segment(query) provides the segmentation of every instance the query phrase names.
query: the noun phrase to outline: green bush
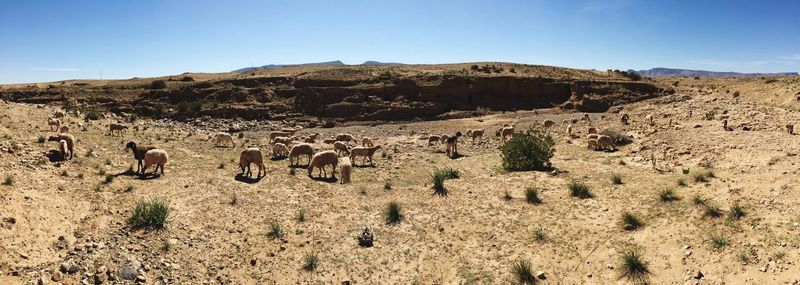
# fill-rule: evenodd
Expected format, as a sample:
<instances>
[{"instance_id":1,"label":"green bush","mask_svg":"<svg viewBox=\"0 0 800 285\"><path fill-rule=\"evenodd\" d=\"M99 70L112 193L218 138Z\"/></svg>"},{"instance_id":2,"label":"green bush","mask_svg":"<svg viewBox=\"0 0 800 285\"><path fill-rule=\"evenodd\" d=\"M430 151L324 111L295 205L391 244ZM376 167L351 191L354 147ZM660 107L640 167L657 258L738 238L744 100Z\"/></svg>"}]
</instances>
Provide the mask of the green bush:
<instances>
[{"instance_id":1,"label":"green bush","mask_svg":"<svg viewBox=\"0 0 800 285\"><path fill-rule=\"evenodd\" d=\"M166 203L156 199L148 201L142 201L138 202L128 222L135 228L150 228L159 229L163 228L167 220L169 213L169 209Z\"/></svg>"},{"instance_id":2,"label":"green bush","mask_svg":"<svg viewBox=\"0 0 800 285\"><path fill-rule=\"evenodd\" d=\"M156 80L151 83L151 89L162 89L167 88L167 82L164 80Z\"/></svg>"},{"instance_id":3,"label":"green bush","mask_svg":"<svg viewBox=\"0 0 800 285\"><path fill-rule=\"evenodd\" d=\"M633 251L629 251L624 253L621 259L620 276L632 281L636 281L638 283L645 283L650 272L648 268L647 263L643 260L642 256L639 252Z\"/></svg>"},{"instance_id":4,"label":"green bush","mask_svg":"<svg viewBox=\"0 0 800 285\"><path fill-rule=\"evenodd\" d=\"M542 202L539 196L539 192L537 188L530 187L525 190L526 201L531 204L539 204Z\"/></svg>"},{"instance_id":5,"label":"green bush","mask_svg":"<svg viewBox=\"0 0 800 285\"><path fill-rule=\"evenodd\" d=\"M385 211L384 213L386 224L398 224L402 221L401 206L396 202L390 202L387 206Z\"/></svg>"},{"instance_id":6,"label":"green bush","mask_svg":"<svg viewBox=\"0 0 800 285\"><path fill-rule=\"evenodd\" d=\"M571 182L568 187L570 191L570 195L581 199L586 199L594 197L589 188L586 184L579 182Z\"/></svg>"},{"instance_id":7,"label":"green bush","mask_svg":"<svg viewBox=\"0 0 800 285\"><path fill-rule=\"evenodd\" d=\"M541 171L545 171L551 169L550 159L552 158L554 152L553 147L556 143L549 134L531 129L524 133L516 134L513 137L500 147L503 164L504 169L508 171L528 171L532 170Z\"/></svg>"},{"instance_id":8,"label":"green bush","mask_svg":"<svg viewBox=\"0 0 800 285\"><path fill-rule=\"evenodd\" d=\"M517 260L513 265L512 273L519 284L535 284L536 282L535 276L534 276L531 264L528 260Z\"/></svg>"}]
</instances>

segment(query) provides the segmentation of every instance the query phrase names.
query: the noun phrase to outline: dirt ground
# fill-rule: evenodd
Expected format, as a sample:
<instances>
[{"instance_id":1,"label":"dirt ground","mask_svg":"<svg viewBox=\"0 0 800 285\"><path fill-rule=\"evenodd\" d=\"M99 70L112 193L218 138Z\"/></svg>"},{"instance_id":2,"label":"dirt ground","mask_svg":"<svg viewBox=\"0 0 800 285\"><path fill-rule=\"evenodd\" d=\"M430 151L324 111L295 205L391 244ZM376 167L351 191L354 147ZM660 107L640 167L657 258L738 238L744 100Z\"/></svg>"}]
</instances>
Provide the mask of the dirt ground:
<instances>
[{"instance_id":1,"label":"dirt ground","mask_svg":"<svg viewBox=\"0 0 800 285\"><path fill-rule=\"evenodd\" d=\"M0 103L0 177L12 177L12 185L0 185L0 284L23 284L40 280L70 284L94 282L99 268L114 283L181 284L364 284L513 284L512 265L517 260L530 260L534 271L544 271L543 284L627 284L631 281L620 277L620 257L625 250L638 250L647 262L652 284L798 284L799 213L797 136L786 133L785 126L800 119L785 100L762 100L755 87L735 98L725 82L690 83L688 78L678 84L677 93L621 107L631 118L631 125L621 125L618 112L590 114L593 127L619 131L633 137L633 142L614 152L588 151L584 138L590 123L581 120L573 127L577 137L567 137L563 120L583 116L554 109L500 113L475 118L301 130L300 136L320 132L324 138L339 133L373 137L382 148L375 157L375 167L354 167L351 185L308 179L305 168L289 169L287 160L267 160L267 176L255 181L236 179L239 152L247 145L260 145L267 155L266 131L245 131L235 148L214 147L209 137L217 131L182 123L140 120L120 136L108 135L108 119L86 123L86 131L79 131L80 118L69 114L65 120L77 139L76 158L66 162L50 161L46 154L57 149L54 142L37 143L37 137L53 135L45 121L57 109L27 104ZM556 138L554 172L504 172L494 130L506 122L518 129L538 128L546 118L557 122L549 132ZM163 176L143 180L125 171L136 162L123 146L130 140L154 144L171 154ZM154 197L168 202L170 215L164 230L134 230L126 223L136 203ZM461 139L458 159L446 158L442 145L428 146L424 135L463 132L471 128L486 128L487 134L479 145ZM460 170L460 179L446 180L447 197L432 194L430 173L445 166ZM392 200L402 205L403 220L397 225L385 224L382 211ZM567 185L574 181L587 183L595 197L588 199L570 197ZM623 212L635 213L645 223L641 229L626 232L620 223ZM374 247L361 248L355 236L364 226L374 230ZM695 196L722 210L722 218L706 217L704 207L694 204ZM538 187L543 204L535 205L525 202L525 188ZM265 236L273 222L281 225L286 234L279 240ZM303 270L304 256L314 254L320 262L314 271ZM662 203L658 192L674 188L680 200ZM145 276L137 281L123 279L120 273L127 266ZM738 203L747 213L740 219L728 218L729 208ZM789 83L778 92L788 99L800 88ZM706 182L695 182L694 174L709 171L715 175ZM712 237L726 237L728 244L717 249L712 245ZM77 273L56 273L64 266L77 265ZM539 228L547 235L544 241L535 240L534 233ZM623 184L612 184L612 174L621 175ZM655 126L645 124L645 115L655 117ZM110 184L100 172L114 175ZM333 148L318 142L317 149ZM731 130L722 128L726 119Z\"/></svg>"}]
</instances>

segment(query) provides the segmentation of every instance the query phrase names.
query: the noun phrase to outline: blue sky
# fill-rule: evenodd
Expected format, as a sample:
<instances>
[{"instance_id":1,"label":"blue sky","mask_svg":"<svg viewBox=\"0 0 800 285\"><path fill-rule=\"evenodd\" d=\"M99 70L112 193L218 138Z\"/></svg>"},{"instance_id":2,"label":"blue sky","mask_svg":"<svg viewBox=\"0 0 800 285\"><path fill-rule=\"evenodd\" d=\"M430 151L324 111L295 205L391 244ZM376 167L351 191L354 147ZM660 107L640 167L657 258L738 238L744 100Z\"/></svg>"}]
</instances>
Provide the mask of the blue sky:
<instances>
[{"instance_id":1,"label":"blue sky","mask_svg":"<svg viewBox=\"0 0 800 285\"><path fill-rule=\"evenodd\" d=\"M408 1L372 0L357 1L293 0L277 1L203 0L187 1L30 0L0 2L0 83L38 82L79 78L104 78L123 78L168 75L186 72L223 72L254 65L341 60L351 65L370 60L412 63L441 63L487 61L501 61L583 68L647 69L653 67L668 67L725 71L758 72L800 71L800 1L747 1L607 0L498 1L442 0Z\"/></svg>"}]
</instances>

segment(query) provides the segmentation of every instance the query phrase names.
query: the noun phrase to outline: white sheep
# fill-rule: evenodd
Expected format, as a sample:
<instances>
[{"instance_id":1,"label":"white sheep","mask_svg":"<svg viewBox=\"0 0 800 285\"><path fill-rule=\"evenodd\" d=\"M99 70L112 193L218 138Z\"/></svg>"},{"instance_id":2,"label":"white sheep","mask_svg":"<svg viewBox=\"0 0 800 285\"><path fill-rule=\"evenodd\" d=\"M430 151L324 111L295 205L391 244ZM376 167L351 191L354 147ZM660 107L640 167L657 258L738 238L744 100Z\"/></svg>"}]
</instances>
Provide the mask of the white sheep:
<instances>
[{"instance_id":1,"label":"white sheep","mask_svg":"<svg viewBox=\"0 0 800 285\"><path fill-rule=\"evenodd\" d=\"M370 138L365 136L366 137L363 137L361 142L361 146L370 147L374 146L373 139Z\"/></svg>"},{"instance_id":2,"label":"white sheep","mask_svg":"<svg viewBox=\"0 0 800 285\"><path fill-rule=\"evenodd\" d=\"M355 158L360 157L364 157L364 163L368 158L370 165L374 165L372 158L373 158L374 153L382 147L379 144L378 146L368 147L354 147L350 149L350 159L355 166L356 162Z\"/></svg>"},{"instance_id":3,"label":"white sheep","mask_svg":"<svg viewBox=\"0 0 800 285\"><path fill-rule=\"evenodd\" d=\"M343 184L347 184L351 183L351 179L352 165L350 159L346 157L342 158L341 157L341 162L339 163L340 167L340 172L341 176L340 183Z\"/></svg>"},{"instance_id":4,"label":"white sheep","mask_svg":"<svg viewBox=\"0 0 800 285\"><path fill-rule=\"evenodd\" d=\"M334 150L336 151L337 155L341 155L341 153L344 153L349 156L350 150L347 144L339 141L337 141L333 143Z\"/></svg>"},{"instance_id":5,"label":"white sheep","mask_svg":"<svg viewBox=\"0 0 800 285\"><path fill-rule=\"evenodd\" d=\"M65 125L64 125L59 128L59 133L68 133L69 131L69 127Z\"/></svg>"},{"instance_id":6,"label":"white sheep","mask_svg":"<svg viewBox=\"0 0 800 285\"><path fill-rule=\"evenodd\" d=\"M335 136L336 141L340 141L349 143L353 142L354 144L356 141L355 137L352 135L350 134L340 133Z\"/></svg>"},{"instance_id":7,"label":"white sheep","mask_svg":"<svg viewBox=\"0 0 800 285\"><path fill-rule=\"evenodd\" d=\"M253 148L248 148L241 152L240 156L239 165L241 171L243 175L247 175L249 178L252 174L250 165L254 163L258 166L259 170L258 169L257 177L261 177L262 170L264 170L264 174L266 174L265 167L263 161L263 156L259 148Z\"/></svg>"},{"instance_id":8,"label":"white sheep","mask_svg":"<svg viewBox=\"0 0 800 285\"><path fill-rule=\"evenodd\" d=\"M573 126L574 125L571 124L567 125L566 132L568 137L572 137L573 133L572 130L573 132Z\"/></svg>"},{"instance_id":9,"label":"white sheep","mask_svg":"<svg viewBox=\"0 0 800 285\"><path fill-rule=\"evenodd\" d=\"M142 169L142 174L144 174L146 170L153 165L157 165L152 173L157 173L158 169L161 168L161 174L164 174L164 166L168 160L168 156L167 152L161 149L153 149L146 152L144 156L144 165Z\"/></svg>"},{"instance_id":10,"label":"white sheep","mask_svg":"<svg viewBox=\"0 0 800 285\"><path fill-rule=\"evenodd\" d=\"M471 129L469 130L468 131L467 136L470 137L472 144L473 142L474 145L476 137L478 139L478 143L480 143L482 140L482 136L484 135L485 131L485 129Z\"/></svg>"},{"instance_id":11,"label":"white sheep","mask_svg":"<svg viewBox=\"0 0 800 285\"><path fill-rule=\"evenodd\" d=\"M291 145L292 139L288 137L276 137L271 141L274 143L281 143L288 146L289 145Z\"/></svg>"},{"instance_id":12,"label":"white sheep","mask_svg":"<svg viewBox=\"0 0 800 285\"><path fill-rule=\"evenodd\" d=\"M233 138L230 133L223 132L220 132L216 133L214 138L215 140L215 146L225 146L228 144L235 148L235 143Z\"/></svg>"},{"instance_id":13,"label":"white sheep","mask_svg":"<svg viewBox=\"0 0 800 285\"><path fill-rule=\"evenodd\" d=\"M68 146L68 144L66 140L61 140L58 142L59 148L59 150L62 156L62 160L66 160L67 156Z\"/></svg>"},{"instance_id":14,"label":"white sheep","mask_svg":"<svg viewBox=\"0 0 800 285\"><path fill-rule=\"evenodd\" d=\"M652 115L646 115L645 118L645 122L652 126L656 124L655 123Z\"/></svg>"},{"instance_id":15,"label":"white sheep","mask_svg":"<svg viewBox=\"0 0 800 285\"><path fill-rule=\"evenodd\" d=\"M289 154L289 150L287 146L285 144L281 143L275 143L272 148L272 156L278 158L283 157L287 157Z\"/></svg>"},{"instance_id":16,"label":"white sheep","mask_svg":"<svg viewBox=\"0 0 800 285\"><path fill-rule=\"evenodd\" d=\"M299 156L303 155L307 156L308 160L310 161L314 153L313 147L310 144L302 143L296 145L292 147L289 154L290 166L294 165L293 160L299 165Z\"/></svg>"},{"instance_id":17,"label":"white sheep","mask_svg":"<svg viewBox=\"0 0 800 285\"><path fill-rule=\"evenodd\" d=\"M120 124L112 123L109 125L110 133L113 137L115 131L117 131L117 133L121 135L123 130L128 129L128 126Z\"/></svg>"},{"instance_id":18,"label":"white sheep","mask_svg":"<svg viewBox=\"0 0 800 285\"><path fill-rule=\"evenodd\" d=\"M272 142L274 138L279 137L288 137L292 135L288 133L280 131L274 131L269 133L269 142Z\"/></svg>"},{"instance_id":19,"label":"white sheep","mask_svg":"<svg viewBox=\"0 0 800 285\"><path fill-rule=\"evenodd\" d=\"M297 127L291 128L283 128L279 131L287 133L291 136L292 135L293 135L300 130L302 130L302 127L298 126Z\"/></svg>"},{"instance_id":20,"label":"white sheep","mask_svg":"<svg viewBox=\"0 0 800 285\"><path fill-rule=\"evenodd\" d=\"M68 149L70 154L69 159L72 159L74 156L74 149L76 141L75 137L73 135L67 134L58 134L60 135L52 136L48 137L48 141L58 142L59 144L62 140L66 141L67 145L67 149Z\"/></svg>"},{"instance_id":21,"label":"white sheep","mask_svg":"<svg viewBox=\"0 0 800 285\"><path fill-rule=\"evenodd\" d=\"M59 119L50 117L52 118L48 118L47 122L50 129L57 132L61 124L61 122Z\"/></svg>"},{"instance_id":22,"label":"white sheep","mask_svg":"<svg viewBox=\"0 0 800 285\"><path fill-rule=\"evenodd\" d=\"M324 174L327 179L327 173L324 166L332 165L333 167L331 178L335 178L335 173L338 162L338 155L334 151L330 150L326 150L314 154L310 161L307 169L308 171L308 176L312 178L312 173L314 168L320 168L319 177L324 173Z\"/></svg>"},{"instance_id":23,"label":"white sheep","mask_svg":"<svg viewBox=\"0 0 800 285\"><path fill-rule=\"evenodd\" d=\"M501 141L504 142L507 140L507 136L509 138L513 136L514 134L514 126L507 126L509 127L504 127L500 129L498 133L501 138Z\"/></svg>"}]
</instances>

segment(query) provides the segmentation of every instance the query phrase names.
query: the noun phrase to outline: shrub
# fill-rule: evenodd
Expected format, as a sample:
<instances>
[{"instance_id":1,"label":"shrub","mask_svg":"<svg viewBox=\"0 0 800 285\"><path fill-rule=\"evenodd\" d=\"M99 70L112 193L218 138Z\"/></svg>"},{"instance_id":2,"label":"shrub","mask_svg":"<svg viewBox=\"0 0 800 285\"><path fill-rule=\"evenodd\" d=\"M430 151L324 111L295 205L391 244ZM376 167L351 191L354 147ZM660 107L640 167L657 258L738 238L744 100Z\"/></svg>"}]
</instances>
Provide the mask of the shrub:
<instances>
[{"instance_id":1,"label":"shrub","mask_svg":"<svg viewBox=\"0 0 800 285\"><path fill-rule=\"evenodd\" d=\"M303 268L307 271L312 271L317 268L318 259L316 255L312 253L310 253L305 255L304 260L304 264Z\"/></svg>"},{"instance_id":2,"label":"shrub","mask_svg":"<svg viewBox=\"0 0 800 285\"><path fill-rule=\"evenodd\" d=\"M708 180L706 175L707 174L698 172L698 173L693 174L693 176L692 176L694 181L699 183L702 182L708 182Z\"/></svg>"},{"instance_id":3,"label":"shrub","mask_svg":"<svg viewBox=\"0 0 800 285\"><path fill-rule=\"evenodd\" d=\"M109 184L112 183L115 177L114 175L110 174L105 174L105 183Z\"/></svg>"},{"instance_id":4,"label":"shrub","mask_svg":"<svg viewBox=\"0 0 800 285\"><path fill-rule=\"evenodd\" d=\"M704 206L706 204L705 200L701 197L697 195L696 195L692 197L693 204L700 206Z\"/></svg>"},{"instance_id":5,"label":"shrub","mask_svg":"<svg viewBox=\"0 0 800 285\"><path fill-rule=\"evenodd\" d=\"M167 88L167 82L164 80L155 80L151 82L151 84L150 88L153 89L162 89Z\"/></svg>"},{"instance_id":6,"label":"shrub","mask_svg":"<svg viewBox=\"0 0 800 285\"><path fill-rule=\"evenodd\" d=\"M84 174L83 173L79 173L76 177L79 179L83 179L84 178Z\"/></svg>"},{"instance_id":7,"label":"shrub","mask_svg":"<svg viewBox=\"0 0 800 285\"><path fill-rule=\"evenodd\" d=\"M65 169L66 170L62 170L60 174L63 177L67 177L69 176L67 170Z\"/></svg>"},{"instance_id":8,"label":"shrub","mask_svg":"<svg viewBox=\"0 0 800 285\"><path fill-rule=\"evenodd\" d=\"M622 224L624 229L629 231L633 230L637 230L643 226L643 224L639 218L633 214L626 212L622 214Z\"/></svg>"},{"instance_id":9,"label":"shrub","mask_svg":"<svg viewBox=\"0 0 800 285\"><path fill-rule=\"evenodd\" d=\"M508 191L506 190L503 197L504 200L509 201L513 199Z\"/></svg>"},{"instance_id":10,"label":"shrub","mask_svg":"<svg viewBox=\"0 0 800 285\"><path fill-rule=\"evenodd\" d=\"M38 135L36 142L40 144L43 144L46 140L46 138L45 137L40 135L39 137Z\"/></svg>"},{"instance_id":11,"label":"shrub","mask_svg":"<svg viewBox=\"0 0 800 285\"><path fill-rule=\"evenodd\" d=\"M704 119L707 120L714 120L714 119L716 115L716 111L712 111L714 110L710 111L709 111L704 114Z\"/></svg>"},{"instance_id":12,"label":"shrub","mask_svg":"<svg viewBox=\"0 0 800 285\"><path fill-rule=\"evenodd\" d=\"M10 175L6 175L4 179L3 185L9 186L13 185L14 181L12 176Z\"/></svg>"},{"instance_id":13,"label":"shrub","mask_svg":"<svg viewBox=\"0 0 800 285\"><path fill-rule=\"evenodd\" d=\"M623 184L622 177L620 175L616 174L612 174L611 179L612 183L616 185L618 185Z\"/></svg>"},{"instance_id":14,"label":"shrub","mask_svg":"<svg viewBox=\"0 0 800 285\"><path fill-rule=\"evenodd\" d=\"M740 219L746 215L745 211L743 207L737 203L734 204L734 205L730 207L729 217L732 219Z\"/></svg>"},{"instance_id":15,"label":"shrub","mask_svg":"<svg viewBox=\"0 0 800 285\"><path fill-rule=\"evenodd\" d=\"M574 182L574 181L569 184L570 196L571 194L571 196L583 199L592 198L593 196L588 186L583 183L579 182Z\"/></svg>"},{"instance_id":16,"label":"shrub","mask_svg":"<svg viewBox=\"0 0 800 285\"><path fill-rule=\"evenodd\" d=\"M735 98L740 96L740 92L739 91L736 91L731 95Z\"/></svg>"},{"instance_id":17,"label":"shrub","mask_svg":"<svg viewBox=\"0 0 800 285\"><path fill-rule=\"evenodd\" d=\"M224 169L225 165L224 163L220 163L218 166L218 169Z\"/></svg>"},{"instance_id":18,"label":"shrub","mask_svg":"<svg viewBox=\"0 0 800 285\"><path fill-rule=\"evenodd\" d=\"M682 172L684 175L688 175L690 171L690 168L682 168Z\"/></svg>"},{"instance_id":19,"label":"shrub","mask_svg":"<svg viewBox=\"0 0 800 285\"><path fill-rule=\"evenodd\" d=\"M705 209L704 217L705 216L713 218L717 218L721 216L722 216L722 212L720 208L714 205L707 205Z\"/></svg>"},{"instance_id":20,"label":"shrub","mask_svg":"<svg viewBox=\"0 0 800 285\"><path fill-rule=\"evenodd\" d=\"M89 111L87 111L85 115L85 118L91 120L99 120L101 119L101 115L97 111L91 110Z\"/></svg>"},{"instance_id":21,"label":"shrub","mask_svg":"<svg viewBox=\"0 0 800 285\"><path fill-rule=\"evenodd\" d=\"M297 217L298 221L303 222L306 220L306 213L304 209L300 209Z\"/></svg>"},{"instance_id":22,"label":"shrub","mask_svg":"<svg viewBox=\"0 0 800 285\"><path fill-rule=\"evenodd\" d=\"M744 251L740 252L739 252L737 256L739 261L743 264L747 264L750 260L750 255L748 252Z\"/></svg>"},{"instance_id":23,"label":"shrub","mask_svg":"<svg viewBox=\"0 0 800 285\"><path fill-rule=\"evenodd\" d=\"M628 251L623 254L621 260L620 271L621 277L623 277L633 281L639 282L643 282L647 279L650 272L646 263L643 259L640 253L633 251Z\"/></svg>"},{"instance_id":24,"label":"shrub","mask_svg":"<svg viewBox=\"0 0 800 285\"><path fill-rule=\"evenodd\" d=\"M281 225L274 221L270 223L270 229L266 234L269 239L277 239L282 238L285 234L285 233Z\"/></svg>"},{"instance_id":25,"label":"shrub","mask_svg":"<svg viewBox=\"0 0 800 285\"><path fill-rule=\"evenodd\" d=\"M534 238L536 241L543 242L547 240L546 234L542 228L541 227L537 227L534 231Z\"/></svg>"},{"instance_id":26,"label":"shrub","mask_svg":"<svg viewBox=\"0 0 800 285\"><path fill-rule=\"evenodd\" d=\"M674 190L675 189L670 188L662 190L659 194L660 200L664 202L669 202L673 201L678 200L678 197Z\"/></svg>"},{"instance_id":27,"label":"shrub","mask_svg":"<svg viewBox=\"0 0 800 285\"><path fill-rule=\"evenodd\" d=\"M551 169L550 160L553 155L555 142L549 134L535 130L528 130L527 132L513 135L513 137L500 147L503 164L504 169L510 171L528 171L532 170L543 171Z\"/></svg>"},{"instance_id":28,"label":"shrub","mask_svg":"<svg viewBox=\"0 0 800 285\"><path fill-rule=\"evenodd\" d=\"M444 185L444 181L448 179L456 179L460 177L458 169L448 168L444 169L436 170L431 176L434 193L443 196L447 195L447 191Z\"/></svg>"},{"instance_id":29,"label":"shrub","mask_svg":"<svg viewBox=\"0 0 800 285\"><path fill-rule=\"evenodd\" d=\"M458 169L450 168L445 168L440 170L436 171L443 176L447 179L456 179L460 178L460 173Z\"/></svg>"},{"instance_id":30,"label":"shrub","mask_svg":"<svg viewBox=\"0 0 800 285\"><path fill-rule=\"evenodd\" d=\"M719 249L724 247L728 245L729 243L729 239L725 235L719 234L711 237L712 246L716 249Z\"/></svg>"},{"instance_id":31,"label":"shrub","mask_svg":"<svg viewBox=\"0 0 800 285\"><path fill-rule=\"evenodd\" d=\"M169 209L166 203L157 199L153 199L148 201L141 201L137 203L131 216L129 219L129 223L135 228L148 228L159 229L163 228L168 218L169 213Z\"/></svg>"},{"instance_id":32,"label":"shrub","mask_svg":"<svg viewBox=\"0 0 800 285\"><path fill-rule=\"evenodd\" d=\"M194 81L194 78L190 76L185 76L181 78L180 81L186 82L190 82Z\"/></svg>"},{"instance_id":33,"label":"shrub","mask_svg":"<svg viewBox=\"0 0 800 285\"><path fill-rule=\"evenodd\" d=\"M134 186L130 185L129 186L128 185L124 191L125 192L132 192L134 190Z\"/></svg>"},{"instance_id":34,"label":"shrub","mask_svg":"<svg viewBox=\"0 0 800 285\"><path fill-rule=\"evenodd\" d=\"M676 182L677 186L681 186L679 187L685 186L687 185L685 181L685 179L681 178L679 178Z\"/></svg>"},{"instance_id":35,"label":"shrub","mask_svg":"<svg viewBox=\"0 0 800 285\"><path fill-rule=\"evenodd\" d=\"M386 190L391 190L392 188L392 183L389 181L388 181L384 183L383 189Z\"/></svg>"},{"instance_id":36,"label":"shrub","mask_svg":"<svg viewBox=\"0 0 800 285\"><path fill-rule=\"evenodd\" d=\"M539 204L543 201L539 198L539 193L538 189L532 187L528 187L525 192L526 200L528 203L533 204Z\"/></svg>"},{"instance_id":37,"label":"shrub","mask_svg":"<svg viewBox=\"0 0 800 285\"><path fill-rule=\"evenodd\" d=\"M238 203L238 197L235 193L230 196L229 204L232 205L237 205Z\"/></svg>"},{"instance_id":38,"label":"shrub","mask_svg":"<svg viewBox=\"0 0 800 285\"><path fill-rule=\"evenodd\" d=\"M172 244L166 239L165 238L162 242L162 248L161 246L162 251L167 252L172 248Z\"/></svg>"},{"instance_id":39,"label":"shrub","mask_svg":"<svg viewBox=\"0 0 800 285\"><path fill-rule=\"evenodd\" d=\"M401 206L396 202L390 202L387 206L384 214L385 216L385 220L387 224L397 224L401 222L402 218L401 210Z\"/></svg>"},{"instance_id":40,"label":"shrub","mask_svg":"<svg viewBox=\"0 0 800 285\"><path fill-rule=\"evenodd\" d=\"M525 260L519 260L514 263L512 270L513 275L514 275L516 280L521 284L535 284L536 280L532 271L532 267L529 261Z\"/></svg>"}]
</instances>

